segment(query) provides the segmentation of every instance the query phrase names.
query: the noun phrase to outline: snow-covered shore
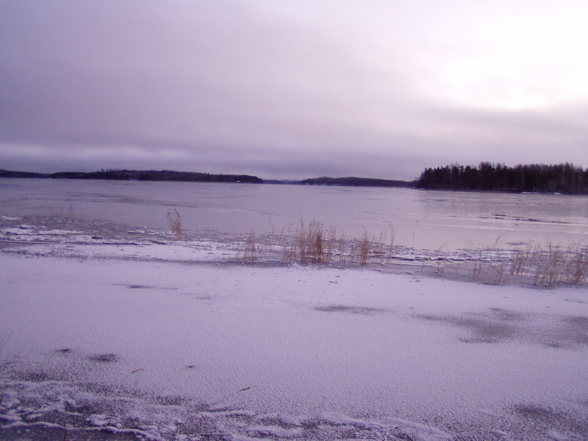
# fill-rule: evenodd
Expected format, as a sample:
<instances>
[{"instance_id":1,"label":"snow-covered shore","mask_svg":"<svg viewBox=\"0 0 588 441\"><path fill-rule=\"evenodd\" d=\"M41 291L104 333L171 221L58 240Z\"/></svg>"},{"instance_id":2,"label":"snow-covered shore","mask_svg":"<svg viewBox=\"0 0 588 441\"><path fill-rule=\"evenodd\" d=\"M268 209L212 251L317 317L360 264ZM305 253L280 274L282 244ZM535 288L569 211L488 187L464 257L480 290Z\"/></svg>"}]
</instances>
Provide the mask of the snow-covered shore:
<instances>
[{"instance_id":1,"label":"snow-covered shore","mask_svg":"<svg viewBox=\"0 0 588 441\"><path fill-rule=\"evenodd\" d=\"M0 439L62 439L66 431L71 439L237 440L262 439L484 440L583 440L588 436L588 288L579 287L544 290L511 286L492 286L365 269L303 267L295 265L239 265L240 251L211 240L187 245L159 240L145 231L135 231L136 241L90 236L85 233L50 228L35 237L27 226L2 232L13 241L0 252L0 348L1 366Z\"/></svg>"}]
</instances>

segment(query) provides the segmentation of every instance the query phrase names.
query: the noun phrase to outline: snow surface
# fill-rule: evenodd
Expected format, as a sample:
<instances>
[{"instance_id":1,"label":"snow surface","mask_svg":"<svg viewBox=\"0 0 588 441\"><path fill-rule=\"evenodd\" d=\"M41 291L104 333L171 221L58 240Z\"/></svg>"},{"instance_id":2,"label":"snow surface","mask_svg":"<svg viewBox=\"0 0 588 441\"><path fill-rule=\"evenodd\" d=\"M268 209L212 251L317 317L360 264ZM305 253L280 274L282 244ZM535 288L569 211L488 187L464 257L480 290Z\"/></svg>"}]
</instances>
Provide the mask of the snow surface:
<instances>
[{"instance_id":1,"label":"snow surface","mask_svg":"<svg viewBox=\"0 0 588 441\"><path fill-rule=\"evenodd\" d=\"M237 440L266 439L480 440L580 440L588 438L588 291L587 287L544 290L507 286L492 286L360 269L241 265L234 263L239 253L206 241L194 244L140 242L106 244L58 240L4 248L0 254L0 438L63 439L63 432L78 433L80 439L145 439L162 440L215 439ZM66 237L78 234L48 229L44 236ZM3 231L12 236L29 228Z\"/></svg>"}]
</instances>

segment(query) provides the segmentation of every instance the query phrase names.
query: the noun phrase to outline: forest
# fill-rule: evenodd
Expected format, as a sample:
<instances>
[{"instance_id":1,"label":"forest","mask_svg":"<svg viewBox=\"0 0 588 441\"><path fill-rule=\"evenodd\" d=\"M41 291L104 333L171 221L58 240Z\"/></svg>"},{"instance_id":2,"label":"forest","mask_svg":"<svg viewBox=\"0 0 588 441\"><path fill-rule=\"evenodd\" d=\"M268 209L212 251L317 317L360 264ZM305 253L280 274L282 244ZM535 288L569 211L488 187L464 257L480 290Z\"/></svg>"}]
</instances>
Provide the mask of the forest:
<instances>
[{"instance_id":1,"label":"forest","mask_svg":"<svg viewBox=\"0 0 588 441\"><path fill-rule=\"evenodd\" d=\"M428 168L424 171L416 182L416 187L425 189L480 191L531 192L574 194L588 194L588 170L568 163L551 165L539 164L509 166L484 162L476 166L465 166L456 164L434 168Z\"/></svg>"}]
</instances>

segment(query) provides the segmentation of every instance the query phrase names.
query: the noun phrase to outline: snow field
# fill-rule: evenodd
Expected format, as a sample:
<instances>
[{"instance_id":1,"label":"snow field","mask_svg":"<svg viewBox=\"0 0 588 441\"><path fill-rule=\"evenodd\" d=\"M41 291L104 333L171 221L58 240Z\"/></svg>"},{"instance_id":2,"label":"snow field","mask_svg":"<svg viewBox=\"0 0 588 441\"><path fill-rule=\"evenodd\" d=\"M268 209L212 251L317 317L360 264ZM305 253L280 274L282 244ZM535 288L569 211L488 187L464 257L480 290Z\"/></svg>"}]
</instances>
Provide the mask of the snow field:
<instances>
[{"instance_id":1,"label":"snow field","mask_svg":"<svg viewBox=\"0 0 588 441\"><path fill-rule=\"evenodd\" d=\"M173 261L173 246L159 251L157 260L136 260L138 247L121 247L119 256L98 248L82 259L42 256L0 254L0 332L3 388L0 429L9 432L17 427L48 424L86 429L130 430L133 436L155 439L203 439L211 432L219 439L339 439L343 438L436 440L449 439L581 439L588 435L588 337L588 291L584 288L548 290L489 286L365 270L246 266L233 264L180 263ZM77 422L65 410L89 399L93 403ZM181 414L186 422L173 422Z\"/></svg>"}]
</instances>

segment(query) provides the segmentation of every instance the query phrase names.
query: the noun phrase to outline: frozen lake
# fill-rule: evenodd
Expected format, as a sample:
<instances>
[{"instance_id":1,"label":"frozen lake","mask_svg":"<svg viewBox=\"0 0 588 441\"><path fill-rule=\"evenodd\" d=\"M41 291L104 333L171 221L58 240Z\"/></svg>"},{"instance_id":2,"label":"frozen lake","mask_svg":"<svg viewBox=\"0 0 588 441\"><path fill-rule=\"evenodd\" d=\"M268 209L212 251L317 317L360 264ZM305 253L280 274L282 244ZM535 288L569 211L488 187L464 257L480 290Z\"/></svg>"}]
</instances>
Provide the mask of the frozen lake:
<instances>
[{"instance_id":1,"label":"frozen lake","mask_svg":"<svg viewBox=\"0 0 588 441\"><path fill-rule=\"evenodd\" d=\"M582 197L432 192L400 189L175 183L29 180L0 180L0 439L9 441L71 439L109 441L396 440L427 441L580 441L588 435L588 306L585 273L576 281L564 278L548 284L538 276L554 269L573 276L575 268L585 272L585 249L549 260L531 259L515 271L516 250L448 251L462 247L511 247L529 242L587 245L586 199ZM332 265L308 265L289 259L271 235L290 232L300 220L317 220L352 235L393 231L398 244L385 259L377 256L364 266L349 258ZM256 259L248 260L245 245L251 231L269 236ZM166 217L172 209L180 212L186 237L174 236Z\"/></svg>"},{"instance_id":2,"label":"frozen lake","mask_svg":"<svg viewBox=\"0 0 588 441\"><path fill-rule=\"evenodd\" d=\"M588 198L580 196L452 192L405 189L270 185L162 182L11 179L2 179L0 183L0 214L9 216L44 215L74 216L79 219L121 223L131 227L168 228L166 214L173 209L179 210L185 232L194 235L215 233L225 235L254 233L258 235L289 233L302 219L306 222L315 220L348 235L361 235L364 231L376 235L393 233L396 244L419 249L446 250L493 247L510 248L527 243L588 246Z\"/></svg>"}]
</instances>

